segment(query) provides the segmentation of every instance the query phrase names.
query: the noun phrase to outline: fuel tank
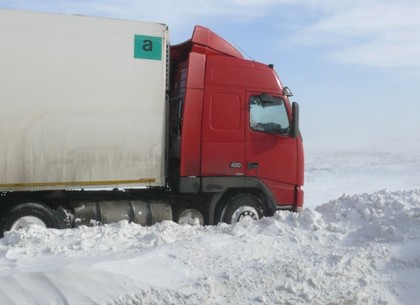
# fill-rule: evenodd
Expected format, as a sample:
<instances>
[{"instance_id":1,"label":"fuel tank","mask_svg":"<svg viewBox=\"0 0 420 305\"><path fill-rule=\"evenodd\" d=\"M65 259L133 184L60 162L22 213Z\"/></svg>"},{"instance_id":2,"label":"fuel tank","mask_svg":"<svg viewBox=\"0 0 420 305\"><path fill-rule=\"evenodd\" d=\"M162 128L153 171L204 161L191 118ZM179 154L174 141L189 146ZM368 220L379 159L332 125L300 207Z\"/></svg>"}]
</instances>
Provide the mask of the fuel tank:
<instances>
[{"instance_id":1,"label":"fuel tank","mask_svg":"<svg viewBox=\"0 0 420 305\"><path fill-rule=\"evenodd\" d=\"M131 201L129 200L120 200L118 201L82 202L75 207L74 214L74 226L77 227L83 225L90 226L98 224L103 224L114 223L123 220L125 220L146 226L147 225L151 225L166 220L173 220L171 205L167 201L163 200L146 201L140 200Z\"/></svg>"}]
</instances>

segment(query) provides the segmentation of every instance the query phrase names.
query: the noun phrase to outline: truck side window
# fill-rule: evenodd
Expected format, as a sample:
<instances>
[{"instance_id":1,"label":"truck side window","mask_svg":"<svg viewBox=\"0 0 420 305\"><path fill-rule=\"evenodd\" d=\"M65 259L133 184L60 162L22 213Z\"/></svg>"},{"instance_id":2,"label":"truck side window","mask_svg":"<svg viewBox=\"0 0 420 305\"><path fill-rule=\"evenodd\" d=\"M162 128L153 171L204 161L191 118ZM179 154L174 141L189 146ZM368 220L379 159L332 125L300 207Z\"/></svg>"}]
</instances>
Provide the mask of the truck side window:
<instances>
[{"instance_id":1,"label":"truck side window","mask_svg":"<svg viewBox=\"0 0 420 305\"><path fill-rule=\"evenodd\" d=\"M250 128L255 131L278 134L288 134L290 126L286 108L285 103L281 98L273 97L270 96L270 100L264 99L260 96L255 95L250 97Z\"/></svg>"}]
</instances>

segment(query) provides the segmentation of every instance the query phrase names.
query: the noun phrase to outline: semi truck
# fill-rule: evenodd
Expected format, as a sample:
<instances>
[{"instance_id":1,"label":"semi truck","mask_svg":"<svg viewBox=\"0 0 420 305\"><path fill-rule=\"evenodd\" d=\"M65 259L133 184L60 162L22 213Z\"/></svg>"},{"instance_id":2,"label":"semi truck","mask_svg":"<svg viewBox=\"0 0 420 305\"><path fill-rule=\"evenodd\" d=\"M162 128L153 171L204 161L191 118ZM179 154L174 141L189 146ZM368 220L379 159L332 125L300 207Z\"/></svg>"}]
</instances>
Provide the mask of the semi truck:
<instances>
[{"instance_id":1,"label":"semi truck","mask_svg":"<svg viewBox=\"0 0 420 305\"><path fill-rule=\"evenodd\" d=\"M164 220L208 225L258 219L272 215L278 210L298 211L303 205L304 156L302 139L299 128L299 105L289 101L292 92L282 84L272 65L246 59L237 48L207 28L196 25L190 40L170 46L168 28L166 24L107 18L8 10L2 9L0 16L0 234L35 224L50 228L65 228L117 222L123 220L148 226Z\"/></svg>"}]
</instances>

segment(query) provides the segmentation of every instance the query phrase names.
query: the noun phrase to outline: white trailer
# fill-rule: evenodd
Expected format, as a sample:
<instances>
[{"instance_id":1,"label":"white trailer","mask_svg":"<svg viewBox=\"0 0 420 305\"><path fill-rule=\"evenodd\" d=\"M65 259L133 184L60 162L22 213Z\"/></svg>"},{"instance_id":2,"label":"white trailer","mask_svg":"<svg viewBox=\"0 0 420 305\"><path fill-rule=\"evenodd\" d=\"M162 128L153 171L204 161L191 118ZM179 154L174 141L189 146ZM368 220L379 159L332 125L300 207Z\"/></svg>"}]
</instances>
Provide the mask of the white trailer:
<instances>
[{"instance_id":1,"label":"white trailer","mask_svg":"<svg viewBox=\"0 0 420 305\"><path fill-rule=\"evenodd\" d=\"M142 188L149 186L163 186L165 182L166 92L168 69L168 27L163 24L105 18L0 10L0 191L45 190L63 189Z\"/></svg>"}]
</instances>

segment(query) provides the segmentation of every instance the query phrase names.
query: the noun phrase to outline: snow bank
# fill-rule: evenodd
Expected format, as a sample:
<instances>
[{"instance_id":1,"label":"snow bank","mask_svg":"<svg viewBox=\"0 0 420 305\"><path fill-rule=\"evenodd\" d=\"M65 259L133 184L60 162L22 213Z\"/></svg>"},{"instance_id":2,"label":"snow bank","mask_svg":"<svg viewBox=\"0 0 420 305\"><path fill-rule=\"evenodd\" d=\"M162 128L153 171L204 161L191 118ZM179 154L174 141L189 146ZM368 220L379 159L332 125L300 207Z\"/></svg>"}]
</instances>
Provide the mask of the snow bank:
<instances>
[{"instance_id":1,"label":"snow bank","mask_svg":"<svg viewBox=\"0 0 420 305\"><path fill-rule=\"evenodd\" d=\"M54 230L35 227L7 234L0 241L0 304L132 304L376 304L416 304L420 296L420 190L390 192L386 190L370 194L346 195L314 209L305 209L299 214L284 212L257 222L201 227L164 222L150 227L144 227L126 222L93 228L83 227L71 230Z\"/></svg>"}]
</instances>

